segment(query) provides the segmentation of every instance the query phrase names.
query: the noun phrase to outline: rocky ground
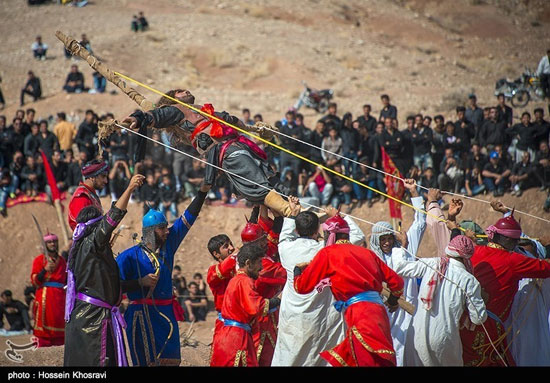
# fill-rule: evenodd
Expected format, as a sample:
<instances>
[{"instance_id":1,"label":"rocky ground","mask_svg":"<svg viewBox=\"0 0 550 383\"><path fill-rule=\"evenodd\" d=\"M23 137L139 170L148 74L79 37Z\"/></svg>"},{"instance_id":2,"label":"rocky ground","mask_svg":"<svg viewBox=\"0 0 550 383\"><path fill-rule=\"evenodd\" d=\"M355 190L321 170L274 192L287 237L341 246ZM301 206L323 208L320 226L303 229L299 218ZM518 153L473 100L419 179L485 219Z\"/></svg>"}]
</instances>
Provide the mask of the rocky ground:
<instances>
[{"instance_id":1,"label":"rocky ground","mask_svg":"<svg viewBox=\"0 0 550 383\"><path fill-rule=\"evenodd\" d=\"M454 107L465 102L469 92L476 92L480 106L495 104L494 83L501 77L517 78L525 66L534 68L548 47L540 43L550 41L550 3L543 0L489 0L397 1L378 0L230 1L206 0L196 4L181 0L96 0L81 8L53 5L28 8L23 2L0 1L0 35L5 36L0 48L1 87L8 104L1 113L10 119L18 107L19 93L29 69L41 78L45 98L31 105L41 119L65 110L77 124L86 109L94 109L99 115L111 110L119 119L137 107L120 93L66 95L61 89L72 61L65 59L61 44L53 35L57 29L78 38L86 32L96 55L112 68L162 91L178 87L191 89L199 102L211 102L218 108L240 115L241 108L248 107L253 113L262 113L266 121L274 122L294 103L301 90L301 79L318 88L333 87L340 114L349 111L358 116L364 103L371 103L376 116L380 107L379 94L387 93L398 108L401 125L409 113L441 114L454 120ZM0 236L3 250L0 254L0 288L11 288L20 300L29 276L32 259L40 252L40 244L31 220L31 213L37 216L42 226L59 233L60 228L54 208L43 203L11 207L8 218L0 220ZM247 209L235 207L205 206L193 229L178 251L176 260L189 280L196 271L205 273L212 260L206 249L208 238L219 233L227 233L237 245ZM211 312L207 321L194 325L188 343L182 347L183 365L207 365L214 318ZM510 196L503 197L504 203L538 216L549 217L541 208L546 194L531 189L520 199ZM115 246L116 253L132 245L131 234L140 230L141 206L133 205L123 223L125 227ZM24 352L24 365L62 365L62 347ZM462 215L486 227L499 217L486 203L467 202ZM354 210L353 215L372 222L389 218L386 204L378 204ZM47 61L34 61L30 46L39 33L50 47ZM144 11L152 28L148 32L136 34L130 31L131 17L140 10ZM522 223L529 234L540 235L548 224L523 216ZM427 233L420 249L420 256L432 256L434 248L431 233ZM82 61L76 61L90 86L92 71ZM307 126L312 126L320 115L303 109ZM410 225L413 213L408 207L404 211L404 228ZM11 339L18 344L28 343L27 335ZM0 365L14 364L1 354ZM143 89L143 94L155 101L157 96ZM359 223L366 233L371 233L369 224ZM184 323L179 332L186 334L190 324ZM4 340L0 338L0 350L5 350ZM102 202L106 208L111 201L108 197ZM529 111L542 103L528 105Z\"/></svg>"}]
</instances>

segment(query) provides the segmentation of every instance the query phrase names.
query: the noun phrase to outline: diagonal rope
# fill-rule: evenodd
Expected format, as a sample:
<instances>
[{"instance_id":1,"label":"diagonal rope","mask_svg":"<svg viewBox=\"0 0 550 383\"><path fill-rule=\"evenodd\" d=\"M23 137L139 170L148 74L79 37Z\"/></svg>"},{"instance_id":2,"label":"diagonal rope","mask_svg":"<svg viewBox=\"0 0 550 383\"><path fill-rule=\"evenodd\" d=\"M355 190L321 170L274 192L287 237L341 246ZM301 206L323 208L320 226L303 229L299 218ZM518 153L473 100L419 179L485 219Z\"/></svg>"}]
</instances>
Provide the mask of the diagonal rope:
<instances>
[{"instance_id":1,"label":"diagonal rope","mask_svg":"<svg viewBox=\"0 0 550 383\"><path fill-rule=\"evenodd\" d=\"M196 157L164 143L156 140L127 128L119 124L114 124L122 129L163 146L171 150L175 151L219 170L231 175L242 179L267 190L273 191L283 197L289 197L284 194L248 179L247 178L222 168L222 167L209 163L205 160ZM432 267L415 254L413 254L403 247L401 248L429 268L440 274L444 278L454 285L459 288L470 301L475 309L475 307L471 299L467 292L463 288L436 269ZM506 366L507 366L506 362L497 349L492 340L483 322L481 325L490 343L504 364ZM341 213L354 219L374 226L376 224L358 217L353 216L349 214ZM304 202L303 204L324 212L324 210L320 207ZM395 234L399 234L401 233L393 229L388 229ZM476 307L476 314L480 318L481 316Z\"/></svg>"}]
</instances>

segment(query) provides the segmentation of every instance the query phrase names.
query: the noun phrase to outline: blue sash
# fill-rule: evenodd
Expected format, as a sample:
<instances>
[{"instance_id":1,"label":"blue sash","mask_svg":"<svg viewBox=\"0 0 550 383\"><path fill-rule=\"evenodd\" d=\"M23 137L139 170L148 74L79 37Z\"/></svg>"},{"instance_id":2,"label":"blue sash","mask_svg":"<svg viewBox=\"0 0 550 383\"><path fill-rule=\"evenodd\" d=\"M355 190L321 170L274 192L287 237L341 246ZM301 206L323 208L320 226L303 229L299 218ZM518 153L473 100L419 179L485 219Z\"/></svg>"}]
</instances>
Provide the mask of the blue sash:
<instances>
[{"instance_id":1,"label":"blue sash","mask_svg":"<svg viewBox=\"0 0 550 383\"><path fill-rule=\"evenodd\" d=\"M365 291L367 292L360 293L352 297L346 301L338 301L334 303L335 309L340 312L344 311L348 307L359 302L369 302L378 304L383 305L383 302L378 292L374 291Z\"/></svg>"},{"instance_id":2,"label":"blue sash","mask_svg":"<svg viewBox=\"0 0 550 383\"><path fill-rule=\"evenodd\" d=\"M218 314L218 319L224 323L224 326L238 327L248 332L251 332L251 326L247 324L228 319L223 318L219 312Z\"/></svg>"},{"instance_id":3,"label":"blue sash","mask_svg":"<svg viewBox=\"0 0 550 383\"><path fill-rule=\"evenodd\" d=\"M500 318L495 314L488 310L486 310L487 312L488 317L492 318L494 320L499 323L503 326L504 326L504 324Z\"/></svg>"},{"instance_id":4,"label":"blue sash","mask_svg":"<svg viewBox=\"0 0 550 383\"><path fill-rule=\"evenodd\" d=\"M64 288L65 286L64 284L57 282L45 282L44 284L43 282L43 287L51 287L60 288Z\"/></svg>"}]
</instances>

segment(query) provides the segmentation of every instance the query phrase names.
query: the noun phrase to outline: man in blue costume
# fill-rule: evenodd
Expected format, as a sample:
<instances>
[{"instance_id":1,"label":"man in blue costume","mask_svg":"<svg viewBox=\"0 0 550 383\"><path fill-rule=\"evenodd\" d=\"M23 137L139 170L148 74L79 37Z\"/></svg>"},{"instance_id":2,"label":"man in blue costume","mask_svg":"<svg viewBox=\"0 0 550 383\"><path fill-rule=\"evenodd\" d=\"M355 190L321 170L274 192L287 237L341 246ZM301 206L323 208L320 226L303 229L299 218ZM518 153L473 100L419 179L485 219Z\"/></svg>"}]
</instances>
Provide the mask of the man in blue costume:
<instances>
[{"instance_id":1,"label":"man in blue costume","mask_svg":"<svg viewBox=\"0 0 550 383\"><path fill-rule=\"evenodd\" d=\"M127 325L126 331L133 366L179 365L181 360L179 331L173 303L177 303L173 297L172 276L175 252L195 221L204 202L209 186L203 184L198 194L180 217L179 217L169 229L166 219L162 213L151 208L143 218L142 225L142 240L136 245L122 252L116 259L119 267L121 280L134 284L127 294L130 304L124 315Z\"/></svg>"}]
</instances>

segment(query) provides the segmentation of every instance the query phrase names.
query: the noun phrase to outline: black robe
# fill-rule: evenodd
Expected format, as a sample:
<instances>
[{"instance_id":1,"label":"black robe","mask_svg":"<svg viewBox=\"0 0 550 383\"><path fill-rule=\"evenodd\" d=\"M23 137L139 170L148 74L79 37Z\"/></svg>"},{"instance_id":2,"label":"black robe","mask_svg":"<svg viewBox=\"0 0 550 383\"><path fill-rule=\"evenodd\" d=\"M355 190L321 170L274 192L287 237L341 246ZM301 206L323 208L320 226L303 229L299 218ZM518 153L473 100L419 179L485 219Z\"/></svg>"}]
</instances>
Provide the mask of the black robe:
<instances>
[{"instance_id":1,"label":"black robe","mask_svg":"<svg viewBox=\"0 0 550 383\"><path fill-rule=\"evenodd\" d=\"M95 226L91 232L79 242L78 247L69 262L69 268L73 271L75 282L75 293L81 292L111 305L119 305L121 298L121 288L118 265L114 258L110 243L111 234L127 212L113 206ZM64 366L117 366L115 338L112 325L111 310L100 307L75 299L74 308L65 329L65 343Z\"/></svg>"}]
</instances>

